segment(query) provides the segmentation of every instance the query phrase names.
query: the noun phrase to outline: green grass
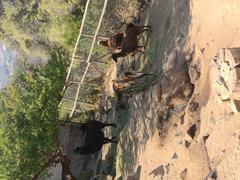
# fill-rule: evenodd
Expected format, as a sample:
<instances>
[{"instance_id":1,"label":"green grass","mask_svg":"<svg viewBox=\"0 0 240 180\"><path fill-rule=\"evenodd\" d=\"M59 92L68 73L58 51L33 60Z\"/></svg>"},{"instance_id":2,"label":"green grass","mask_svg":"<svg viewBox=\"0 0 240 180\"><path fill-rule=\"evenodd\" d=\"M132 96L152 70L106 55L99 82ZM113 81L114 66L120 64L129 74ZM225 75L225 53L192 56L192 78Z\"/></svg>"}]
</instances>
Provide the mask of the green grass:
<instances>
[{"instance_id":1,"label":"green grass","mask_svg":"<svg viewBox=\"0 0 240 180\"><path fill-rule=\"evenodd\" d=\"M158 48L159 46L159 41L154 40L152 41L151 41L147 50L147 59L152 63L156 61Z\"/></svg>"},{"instance_id":2,"label":"green grass","mask_svg":"<svg viewBox=\"0 0 240 180\"><path fill-rule=\"evenodd\" d=\"M114 150L115 157L113 161L112 175L116 177L122 176L121 175L123 171L124 160L124 156L120 145L118 144ZM117 120L116 125L117 123L117 134L120 139L122 133L124 133L126 127L129 121L130 115L131 115L129 110L127 109L120 109L117 114Z\"/></svg>"},{"instance_id":3,"label":"green grass","mask_svg":"<svg viewBox=\"0 0 240 180\"><path fill-rule=\"evenodd\" d=\"M72 109L74 105L74 100L70 101L66 100L62 100L62 106L66 108Z\"/></svg>"},{"instance_id":4,"label":"green grass","mask_svg":"<svg viewBox=\"0 0 240 180\"><path fill-rule=\"evenodd\" d=\"M116 121L117 125L117 130L119 136L124 130L129 120L130 116L130 111L127 109L120 109L117 114L117 123Z\"/></svg>"}]
</instances>

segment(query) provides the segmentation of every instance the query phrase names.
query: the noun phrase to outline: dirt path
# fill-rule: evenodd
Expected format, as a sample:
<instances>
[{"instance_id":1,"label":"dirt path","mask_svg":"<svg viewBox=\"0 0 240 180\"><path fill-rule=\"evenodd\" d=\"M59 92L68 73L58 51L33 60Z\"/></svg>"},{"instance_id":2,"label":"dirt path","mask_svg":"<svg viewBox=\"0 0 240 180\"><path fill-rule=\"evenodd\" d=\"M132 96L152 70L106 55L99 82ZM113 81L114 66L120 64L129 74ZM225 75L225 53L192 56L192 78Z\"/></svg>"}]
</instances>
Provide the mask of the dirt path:
<instances>
[{"instance_id":1,"label":"dirt path","mask_svg":"<svg viewBox=\"0 0 240 180\"><path fill-rule=\"evenodd\" d=\"M213 90L211 72L211 60L219 48L235 47L240 45L240 4L239 0L217 0L213 1L205 0L151 0L150 5L144 16L146 23L151 25L154 31L150 37L148 44L147 60L144 66L138 64L138 67L143 67L143 70L162 73L159 82L163 89L162 95L162 99L159 99L158 85L154 86L130 99L130 118L126 128L121 135L118 147L122 160L121 174L124 180L128 176L135 174L135 177L143 180L162 179L176 180L177 179L203 179L208 176L214 179L215 175L220 179L236 179L240 177L239 164L240 157L239 144L240 131L239 113L233 113L230 107L223 103L218 103L216 99L216 94ZM191 88L189 80L188 71L190 72L191 80L195 86L194 92L190 100ZM192 137L186 132L195 124ZM193 61L187 66L189 58Z\"/></svg>"}]
</instances>

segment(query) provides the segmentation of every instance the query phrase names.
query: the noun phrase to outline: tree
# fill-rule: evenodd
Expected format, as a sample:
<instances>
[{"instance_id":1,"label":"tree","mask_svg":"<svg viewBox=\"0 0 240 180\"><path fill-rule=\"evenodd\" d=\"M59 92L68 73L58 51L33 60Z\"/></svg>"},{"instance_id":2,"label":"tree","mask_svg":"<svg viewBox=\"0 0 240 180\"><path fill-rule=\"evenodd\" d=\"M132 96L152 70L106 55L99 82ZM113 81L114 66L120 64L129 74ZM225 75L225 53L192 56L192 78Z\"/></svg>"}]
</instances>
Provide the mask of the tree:
<instances>
[{"instance_id":1,"label":"tree","mask_svg":"<svg viewBox=\"0 0 240 180\"><path fill-rule=\"evenodd\" d=\"M69 55L67 51L60 47L56 47L50 51L50 58L45 66L41 66L31 67L31 71L27 72L19 72L17 77L4 89L4 93L0 93L0 140L0 177L7 179L31 179L33 176L52 154L58 147L56 141L59 130L59 112L58 108L60 99L62 96L62 90L64 86L64 82L69 61Z\"/></svg>"}]
</instances>

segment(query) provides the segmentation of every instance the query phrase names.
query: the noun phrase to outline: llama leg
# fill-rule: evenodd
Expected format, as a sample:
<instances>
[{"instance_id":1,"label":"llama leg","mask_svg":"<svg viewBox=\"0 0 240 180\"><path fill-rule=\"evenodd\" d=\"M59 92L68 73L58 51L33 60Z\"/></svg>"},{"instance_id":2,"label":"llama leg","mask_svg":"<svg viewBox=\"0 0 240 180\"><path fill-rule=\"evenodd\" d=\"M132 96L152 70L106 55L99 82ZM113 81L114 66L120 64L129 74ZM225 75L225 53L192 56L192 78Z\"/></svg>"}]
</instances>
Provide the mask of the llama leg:
<instances>
[{"instance_id":1,"label":"llama leg","mask_svg":"<svg viewBox=\"0 0 240 180\"><path fill-rule=\"evenodd\" d=\"M117 127L115 123L104 123L104 127L106 127L110 126L116 128Z\"/></svg>"},{"instance_id":2,"label":"llama leg","mask_svg":"<svg viewBox=\"0 0 240 180\"><path fill-rule=\"evenodd\" d=\"M137 48L144 48L145 50L145 46L137 46Z\"/></svg>"},{"instance_id":3,"label":"llama leg","mask_svg":"<svg viewBox=\"0 0 240 180\"><path fill-rule=\"evenodd\" d=\"M137 52L137 50L134 50L136 51L132 52L131 56L134 57Z\"/></svg>"},{"instance_id":4,"label":"llama leg","mask_svg":"<svg viewBox=\"0 0 240 180\"><path fill-rule=\"evenodd\" d=\"M104 144L109 143L118 143L118 141L113 139L117 138L115 136L113 137L110 139L109 139L105 137L104 138Z\"/></svg>"},{"instance_id":5,"label":"llama leg","mask_svg":"<svg viewBox=\"0 0 240 180\"><path fill-rule=\"evenodd\" d=\"M151 26L142 26L144 27L144 31L146 31L153 32Z\"/></svg>"},{"instance_id":6,"label":"llama leg","mask_svg":"<svg viewBox=\"0 0 240 180\"><path fill-rule=\"evenodd\" d=\"M139 28L139 32L136 34L138 35L142 34L145 30L144 26L142 26Z\"/></svg>"},{"instance_id":7,"label":"llama leg","mask_svg":"<svg viewBox=\"0 0 240 180\"><path fill-rule=\"evenodd\" d=\"M109 143L112 141L112 137L111 139L104 137L104 142Z\"/></svg>"},{"instance_id":8,"label":"llama leg","mask_svg":"<svg viewBox=\"0 0 240 180\"><path fill-rule=\"evenodd\" d=\"M147 28L151 29L151 26L147 25L148 26L144 26L142 27Z\"/></svg>"},{"instance_id":9,"label":"llama leg","mask_svg":"<svg viewBox=\"0 0 240 180\"><path fill-rule=\"evenodd\" d=\"M116 139L116 136L114 136L109 140L113 141L112 140Z\"/></svg>"},{"instance_id":10,"label":"llama leg","mask_svg":"<svg viewBox=\"0 0 240 180\"><path fill-rule=\"evenodd\" d=\"M85 134L86 130L86 124L84 123L82 123L80 127L83 133L84 132Z\"/></svg>"},{"instance_id":11,"label":"llama leg","mask_svg":"<svg viewBox=\"0 0 240 180\"><path fill-rule=\"evenodd\" d=\"M144 31L154 32L153 31L152 29L144 29Z\"/></svg>"},{"instance_id":12,"label":"llama leg","mask_svg":"<svg viewBox=\"0 0 240 180\"><path fill-rule=\"evenodd\" d=\"M139 50L136 51L139 52L140 52L144 54L146 52Z\"/></svg>"},{"instance_id":13,"label":"llama leg","mask_svg":"<svg viewBox=\"0 0 240 180\"><path fill-rule=\"evenodd\" d=\"M114 143L118 143L118 141L113 139L117 139L116 138L114 135L111 139L111 142Z\"/></svg>"},{"instance_id":14,"label":"llama leg","mask_svg":"<svg viewBox=\"0 0 240 180\"><path fill-rule=\"evenodd\" d=\"M144 54L145 52L141 50L138 49L139 48L144 48L145 51L145 46L138 46L137 45L137 50L135 51L140 52Z\"/></svg>"}]
</instances>

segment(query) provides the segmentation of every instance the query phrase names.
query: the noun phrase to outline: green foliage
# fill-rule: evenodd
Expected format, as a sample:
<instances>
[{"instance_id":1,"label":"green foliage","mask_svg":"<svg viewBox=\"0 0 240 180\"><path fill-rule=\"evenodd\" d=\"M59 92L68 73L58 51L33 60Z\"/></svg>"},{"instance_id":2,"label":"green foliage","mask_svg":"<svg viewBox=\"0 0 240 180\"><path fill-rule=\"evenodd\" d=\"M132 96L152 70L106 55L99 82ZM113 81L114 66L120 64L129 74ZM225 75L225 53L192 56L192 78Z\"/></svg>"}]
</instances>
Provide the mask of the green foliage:
<instances>
[{"instance_id":1,"label":"green foliage","mask_svg":"<svg viewBox=\"0 0 240 180\"><path fill-rule=\"evenodd\" d=\"M50 51L50 58L45 66L30 67L31 71L23 72L18 72L18 74L12 83L8 85L0 95L0 147L0 177L7 179L31 179L34 173L38 172L56 147L57 145L55 141L59 130L59 112L58 107L61 97L68 64L69 54L62 48L56 47Z\"/></svg>"},{"instance_id":2,"label":"green foliage","mask_svg":"<svg viewBox=\"0 0 240 180\"><path fill-rule=\"evenodd\" d=\"M78 0L66 1L61 1L49 0L41 1L29 0L13 1L3 0L2 3L3 12L0 17L0 39L12 47L12 48L19 49L26 55L39 54L45 54L49 47L52 43L56 44L57 43L71 51L75 43L78 33L80 25L81 18L83 13L83 8L84 4Z\"/></svg>"}]
</instances>

